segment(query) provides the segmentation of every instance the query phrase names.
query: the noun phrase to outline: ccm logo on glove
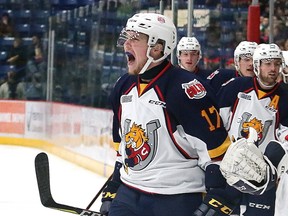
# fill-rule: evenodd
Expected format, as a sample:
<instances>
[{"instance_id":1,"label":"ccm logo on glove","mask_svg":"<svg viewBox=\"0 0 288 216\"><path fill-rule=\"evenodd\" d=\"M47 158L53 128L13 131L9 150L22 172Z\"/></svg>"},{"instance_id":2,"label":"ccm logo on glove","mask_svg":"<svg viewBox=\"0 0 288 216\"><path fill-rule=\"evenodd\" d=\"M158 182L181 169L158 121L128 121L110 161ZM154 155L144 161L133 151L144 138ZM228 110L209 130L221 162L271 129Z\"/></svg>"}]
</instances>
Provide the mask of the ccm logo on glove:
<instances>
[{"instance_id":1,"label":"ccm logo on glove","mask_svg":"<svg viewBox=\"0 0 288 216\"><path fill-rule=\"evenodd\" d=\"M213 198L211 198L208 202L210 205L218 209L225 214L230 215L232 213L232 209L227 206L226 206L217 200Z\"/></svg>"},{"instance_id":2,"label":"ccm logo on glove","mask_svg":"<svg viewBox=\"0 0 288 216\"><path fill-rule=\"evenodd\" d=\"M102 197L102 198L106 199L109 198L114 199L116 195L116 193L107 192L103 192Z\"/></svg>"}]
</instances>

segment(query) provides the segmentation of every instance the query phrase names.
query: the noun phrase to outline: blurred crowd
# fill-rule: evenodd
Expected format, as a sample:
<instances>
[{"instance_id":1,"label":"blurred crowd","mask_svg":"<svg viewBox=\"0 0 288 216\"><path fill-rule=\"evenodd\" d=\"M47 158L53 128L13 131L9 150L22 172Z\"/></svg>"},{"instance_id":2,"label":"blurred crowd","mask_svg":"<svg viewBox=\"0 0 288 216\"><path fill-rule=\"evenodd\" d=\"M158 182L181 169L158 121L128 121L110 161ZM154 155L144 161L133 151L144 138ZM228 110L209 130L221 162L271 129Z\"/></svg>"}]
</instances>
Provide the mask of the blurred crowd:
<instances>
[{"instance_id":1,"label":"blurred crowd","mask_svg":"<svg viewBox=\"0 0 288 216\"><path fill-rule=\"evenodd\" d=\"M20 33L15 29L14 24L8 13L4 12L1 17L0 30L0 38L12 38L13 42L12 46L2 47L3 52L7 54L1 58L1 64L3 71L1 71L0 88L0 99L10 99L45 100L45 90L46 62L46 57L42 45L40 35L34 35L28 39L28 44L24 43ZM8 69L4 70L5 66L9 66Z\"/></svg>"},{"instance_id":2,"label":"blurred crowd","mask_svg":"<svg viewBox=\"0 0 288 216\"><path fill-rule=\"evenodd\" d=\"M0 98L10 98L32 100L46 100L47 50L43 46L42 35L30 35L27 42L16 29L13 20L7 12L2 14L0 24L0 39L6 37L13 38L13 45L6 51L6 55L1 57L0 65L7 65L12 66L4 73L0 70L0 85L5 84L4 87L0 86ZM212 19L210 25L205 30L205 42L196 36L202 47L202 58L199 63L203 68L213 70L219 67L228 68L234 68L233 53L237 45L246 38L247 27L246 22L247 17L236 17L233 14L232 27L225 29L221 24L225 23L226 19L230 19L230 16L223 18L224 13L213 13L222 15L221 19L214 23ZM55 101L59 101L75 103L83 105L87 105L95 99L88 99L87 94L88 88L84 81L80 81L78 77L71 79L70 86L63 85L59 80L55 85L53 93ZM288 50L288 2L285 0L275 0L273 36L274 42L283 50ZM270 30L269 27L269 0L259 1L261 9L260 25L261 39L260 43L268 43ZM202 4L206 7L212 7L221 12L226 2L231 7L242 8L247 9L252 1L250 0L213 1L209 0L195 0L195 4ZM57 78L66 77L61 69L64 64L60 62L60 69L55 66L55 71L59 72ZM56 62L60 61L63 54L62 52L57 51ZM68 64L68 72L72 78L73 64ZM187 1L179 1L179 5L187 6ZM82 61L78 60L76 66L82 65ZM83 65L90 59L85 57L86 62L83 59ZM122 1L122 6L126 8L125 1ZM155 5L159 5L159 1L155 1ZM91 42L88 38L86 33L87 42ZM119 36L114 33L113 38ZM81 72L86 70L88 66L86 66ZM113 40L108 40L115 45ZM225 22L219 24L221 20ZM105 92L104 97L108 97ZM245 14L236 16L245 16ZM106 49L108 45L103 46ZM18 83L21 83L17 89ZM60 60L57 61L58 55ZM81 88L81 93L78 92ZM73 100L71 98L78 98ZM69 97L70 99L64 99ZM105 104L100 106L106 106Z\"/></svg>"}]
</instances>

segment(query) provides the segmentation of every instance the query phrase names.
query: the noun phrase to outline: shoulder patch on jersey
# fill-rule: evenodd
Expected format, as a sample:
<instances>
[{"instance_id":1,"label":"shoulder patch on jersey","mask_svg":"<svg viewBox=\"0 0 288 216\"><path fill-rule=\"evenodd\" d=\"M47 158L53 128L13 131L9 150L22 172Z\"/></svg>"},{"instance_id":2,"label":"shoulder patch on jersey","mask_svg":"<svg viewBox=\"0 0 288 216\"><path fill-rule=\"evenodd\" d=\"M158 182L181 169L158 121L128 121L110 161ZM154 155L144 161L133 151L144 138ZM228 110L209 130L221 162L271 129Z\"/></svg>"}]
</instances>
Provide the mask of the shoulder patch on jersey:
<instances>
[{"instance_id":1,"label":"shoulder patch on jersey","mask_svg":"<svg viewBox=\"0 0 288 216\"><path fill-rule=\"evenodd\" d=\"M132 102L132 95L122 95L120 99L121 103L124 104L122 103L127 103Z\"/></svg>"},{"instance_id":2,"label":"shoulder patch on jersey","mask_svg":"<svg viewBox=\"0 0 288 216\"><path fill-rule=\"evenodd\" d=\"M239 99L250 100L251 100L251 95L247 94L243 92L239 92L237 96L238 96Z\"/></svg>"},{"instance_id":3,"label":"shoulder patch on jersey","mask_svg":"<svg viewBox=\"0 0 288 216\"><path fill-rule=\"evenodd\" d=\"M195 79L187 83L183 83L182 85L182 89L184 89L186 94L187 95L189 99L200 99L204 97L207 93L207 92L204 86L196 79Z\"/></svg>"},{"instance_id":4,"label":"shoulder patch on jersey","mask_svg":"<svg viewBox=\"0 0 288 216\"><path fill-rule=\"evenodd\" d=\"M207 77L208 80L212 80L218 73L219 75L219 70L217 70L213 72Z\"/></svg>"}]
</instances>

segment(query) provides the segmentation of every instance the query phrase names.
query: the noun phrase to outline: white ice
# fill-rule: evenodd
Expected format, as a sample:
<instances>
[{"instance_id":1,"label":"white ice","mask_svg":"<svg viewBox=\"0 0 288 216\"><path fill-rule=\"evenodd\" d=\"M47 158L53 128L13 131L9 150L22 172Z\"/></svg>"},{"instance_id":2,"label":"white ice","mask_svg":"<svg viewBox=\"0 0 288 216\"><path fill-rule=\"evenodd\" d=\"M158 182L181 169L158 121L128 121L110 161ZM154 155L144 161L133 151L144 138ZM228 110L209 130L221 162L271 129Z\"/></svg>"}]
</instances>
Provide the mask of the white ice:
<instances>
[{"instance_id":1,"label":"white ice","mask_svg":"<svg viewBox=\"0 0 288 216\"><path fill-rule=\"evenodd\" d=\"M73 214L52 209L47 208L43 206L40 201L36 178L34 164L34 160L37 154L41 152L41 150L25 147L0 145L0 214L4 216L68 216ZM105 182L106 178L53 155L46 152L48 155L50 166L51 189L53 197L56 202L82 208L86 208L91 201ZM99 211L101 202L99 197L93 206L89 210Z\"/></svg>"}]
</instances>

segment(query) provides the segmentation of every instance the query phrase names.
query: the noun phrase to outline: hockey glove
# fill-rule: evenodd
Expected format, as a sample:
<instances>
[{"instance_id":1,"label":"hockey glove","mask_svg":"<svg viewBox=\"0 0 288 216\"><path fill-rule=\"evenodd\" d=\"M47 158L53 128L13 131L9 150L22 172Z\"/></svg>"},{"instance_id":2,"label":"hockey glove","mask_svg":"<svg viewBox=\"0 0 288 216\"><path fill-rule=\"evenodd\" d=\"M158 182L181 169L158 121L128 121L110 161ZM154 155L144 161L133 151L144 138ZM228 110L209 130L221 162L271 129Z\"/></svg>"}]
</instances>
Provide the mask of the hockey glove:
<instances>
[{"instance_id":1,"label":"hockey glove","mask_svg":"<svg viewBox=\"0 0 288 216\"><path fill-rule=\"evenodd\" d=\"M231 215L233 211L239 204L240 199L232 200L226 197L230 192L235 193L235 189L230 187L231 186L226 186L231 188L225 190L223 189L213 189L208 192L204 199L202 203L194 213L194 216L224 216Z\"/></svg>"},{"instance_id":2,"label":"hockey glove","mask_svg":"<svg viewBox=\"0 0 288 216\"><path fill-rule=\"evenodd\" d=\"M225 216L230 215L233 211L239 204L242 196L241 192L240 192L227 184L225 179L222 175L219 169L219 165L215 164L210 164L206 169L205 180L205 184L207 189L207 193L202 203L194 213L193 216Z\"/></svg>"},{"instance_id":3,"label":"hockey glove","mask_svg":"<svg viewBox=\"0 0 288 216\"><path fill-rule=\"evenodd\" d=\"M100 208L100 213L104 215L108 215L108 214L112 200L115 198L116 194L117 191L120 185L121 184L112 180L109 183L108 181L107 187L103 190L102 197L101 202L102 200L102 204Z\"/></svg>"},{"instance_id":4,"label":"hockey glove","mask_svg":"<svg viewBox=\"0 0 288 216\"><path fill-rule=\"evenodd\" d=\"M269 189L275 185L277 176L276 170L274 166L268 158L264 155L262 153L254 143L255 139L250 137L247 139L243 138L230 145L221 163L220 168L223 175L226 179L228 184L234 187L243 193L247 193L255 195L260 195L264 193L264 191ZM249 135L253 136L254 132L251 130Z\"/></svg>"},{"instance_id":5,"label":"hockey glove","mask_svg":"<svg viewBox=\"0 0 288 216\"><path fill-rule=\"evenodd\" d=\"M105 189L103 190L102 195L102 200L101 198L102 204L100 208L100 213L104 215L108 215L111 203L114 198L115 198L116 194L117 191L121 183L120 176L120 171L119 171L122 166L123 165L119 162L117 160L114 167L113 176L113 177L111 181L109 181Z\"/></svg>"}]
</instances>

